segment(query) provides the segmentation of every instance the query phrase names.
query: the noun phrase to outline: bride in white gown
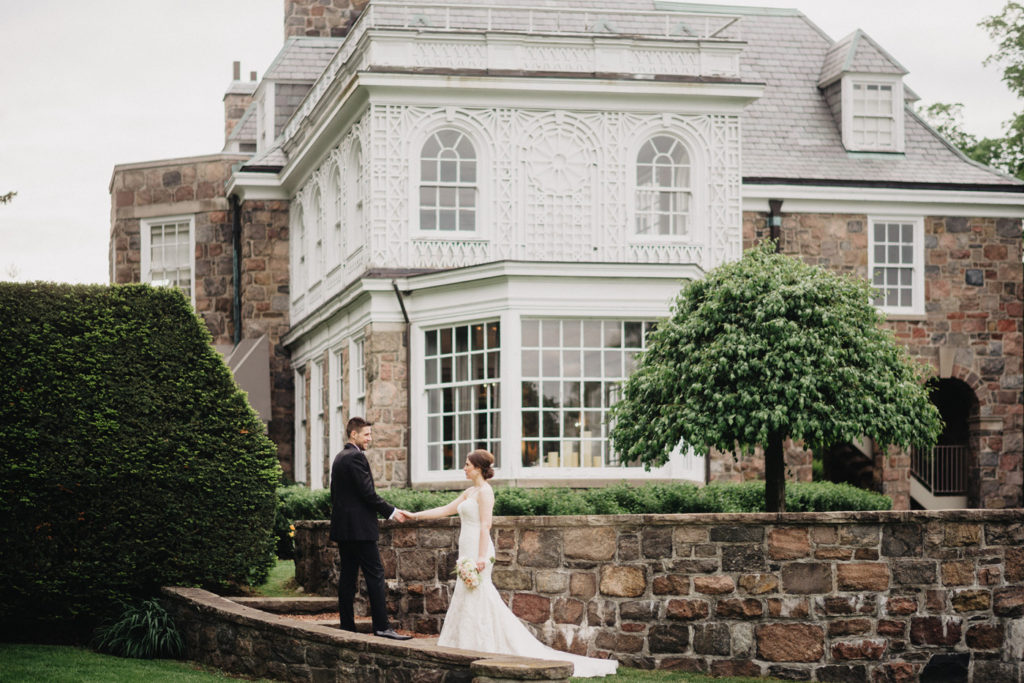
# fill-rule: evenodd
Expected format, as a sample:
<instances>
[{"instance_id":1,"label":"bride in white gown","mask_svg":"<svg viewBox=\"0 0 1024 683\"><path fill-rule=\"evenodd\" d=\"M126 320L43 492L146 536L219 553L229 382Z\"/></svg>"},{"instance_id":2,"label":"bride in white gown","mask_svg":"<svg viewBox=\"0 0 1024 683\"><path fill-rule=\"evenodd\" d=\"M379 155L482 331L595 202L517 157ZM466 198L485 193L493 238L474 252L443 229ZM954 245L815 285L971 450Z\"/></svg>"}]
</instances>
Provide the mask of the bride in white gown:
<instances>
[{"instance_id":1,"label":"bride in white gown","mask_svg":"<svg viewBox=\"0 0 1024 683\"><path fill-rule=\"evenodd\" d=\"M438 645L498 654L507 654L540 659L567 661L574 663L574 677L596 677L614 674L617 668L617 661L583 657L562 652L540 643L506 605L491 580L494 547L490 537L490 531L494 500L493 490L486 480L493 476L493 455L484 450L475 450L468 455L464 468L466 478L474 484L448 505L410 514L413 519L429 519L443 517L458 513L461 524L459 539L459 560L475 561L481 583L470 589L461 578L457 580L455 590L438 639Z\"/></svg>"}]
</instances>

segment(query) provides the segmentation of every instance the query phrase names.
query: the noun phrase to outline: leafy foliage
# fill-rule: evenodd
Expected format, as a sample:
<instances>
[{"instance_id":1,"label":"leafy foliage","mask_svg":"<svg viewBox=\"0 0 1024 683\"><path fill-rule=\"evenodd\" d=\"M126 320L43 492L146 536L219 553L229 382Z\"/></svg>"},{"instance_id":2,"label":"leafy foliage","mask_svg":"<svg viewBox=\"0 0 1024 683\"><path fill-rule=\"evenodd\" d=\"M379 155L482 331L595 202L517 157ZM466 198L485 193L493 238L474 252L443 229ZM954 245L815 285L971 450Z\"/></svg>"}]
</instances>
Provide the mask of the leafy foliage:
<instances>
[{"instance_id":1,"label":"leafy foliage","mask_svg":"<svg viewBox=\"0 0 1024 683\"><path fill-rule=\"evenodd\" d=\"M123 605L124 609L117 620L98 629L92 645L98 651L123 657L142 659L165 658L175 658L183 652L184 644L180 634L173 620L158 600L152 598L135 605Z\"/></svg>"},{"instance_id":2,"label":"leafy foliage","mask_svg":"<svg viewBox=\"0 0 1024 683\"><path fill-rule=\"evenodd\" d=\"M259 584L273 562L274 488L281 474L274 445L211 343L208 331L179 291L138 285L116 287L0 283L0 478L0 628L22 636L31 623L50 636L63 630L86 631L123 601L154 595L162 584L197 585L217 590L233 584Z\"/></svg>"},{"instance_id":3,"label":"leafy foliage","mask_svg":"<svg viewBox=\"0 0 1024 683\"><path fill-rule=\"evenodd\" d=\"M674 304L671 317L653 331L635 372L623 385L623 399L611 409L613 443L624 461L639 460L647 467L663 465L680 441L707 455L713 449L744 454L785 437L800 440L815 452L868 435L881 445L932 446L942 426L937 409L929 402L920 366L915 366L881 323L882 317L871 304L871 291L866 281L842 277L773 251L773 245L766 244L747 252L740 261L715 268L703 279L686 284Z\"/></svg>"},{"instance_id":4,"label":"leafy foliage","mask_svg":"<svg viewBox=\"0 0 1024 683\"><path fill-rule=\"evenodd\" d=\"M924 119L952 144L970 159L1017 177L1024 179L1024 115L1015 116L1007 125L1006 135L1001 138L978 138L964 129L962 120L963 104L934 103L921 112Z\"/></svg>"},{"instance_id":5,"label":"leafy foliage","mask_svg":"<svg viewBox=\"0 0 1024 683\"><path fill-rule=\"evenodd\" d=\"M713 483L703 487L688 482L656 483L634 486L624 482L594 489L495 487L495 514L500 516L638 514L713 513L724 512L758 512L766 510L762 483L753 481L741 483ZM787 509L791 511L838 511L891 509L891 499L881 494L857 488L850 485L827 482L804 482L790 485L786 493ZM460 491L419 491L407 489L387 489L379 491L381 496L396 506L412 511L419 511L447 504L459 495ZM292 521L303 519L327 519L330 515L330 498L327 490L310 491L306 489L315 505L285 508L282 513ZM287 496L288 500L296 500L302 496Z\"/></svg>"}]
</instances>

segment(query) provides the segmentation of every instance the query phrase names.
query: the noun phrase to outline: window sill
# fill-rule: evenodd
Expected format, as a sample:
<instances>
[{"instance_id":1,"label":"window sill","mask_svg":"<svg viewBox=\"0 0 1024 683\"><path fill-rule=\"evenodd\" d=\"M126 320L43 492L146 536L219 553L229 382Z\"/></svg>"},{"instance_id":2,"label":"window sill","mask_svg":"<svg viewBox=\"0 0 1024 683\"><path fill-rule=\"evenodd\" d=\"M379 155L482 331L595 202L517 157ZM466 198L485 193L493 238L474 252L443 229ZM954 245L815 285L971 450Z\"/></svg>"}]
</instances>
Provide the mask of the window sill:
<instances>
[{"instance_id":1,"label":"window sill","mask_svg":"<svg viewBox=\"0 0 1024 683\"><path fill-rule=\"evenodd\" d=\"M888 321L924 322L928 320L928 315L921 313L899 312L889 312L881 311L887 322Z\"/></svg>"}]
</instances>

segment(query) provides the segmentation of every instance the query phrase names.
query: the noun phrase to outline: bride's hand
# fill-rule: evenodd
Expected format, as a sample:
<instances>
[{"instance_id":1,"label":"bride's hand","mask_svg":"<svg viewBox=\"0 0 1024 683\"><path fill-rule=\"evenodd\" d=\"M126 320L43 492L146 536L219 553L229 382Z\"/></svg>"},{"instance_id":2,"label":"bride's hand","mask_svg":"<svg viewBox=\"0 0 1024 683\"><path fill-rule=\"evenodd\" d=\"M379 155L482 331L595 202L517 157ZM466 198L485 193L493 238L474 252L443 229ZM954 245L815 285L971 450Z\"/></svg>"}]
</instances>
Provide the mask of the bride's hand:
<instances>
[{"instance_id":1,"label":"bride's hand","mask_svg":"<svg viewBox=\"0 0 1024 683\"><path fill-rule=\"evenodd\" d=\"M486 560L478 559L476 562L476 567L477 571L482 573L486 569L487 564Z\"/></svg>"}]
</instances>

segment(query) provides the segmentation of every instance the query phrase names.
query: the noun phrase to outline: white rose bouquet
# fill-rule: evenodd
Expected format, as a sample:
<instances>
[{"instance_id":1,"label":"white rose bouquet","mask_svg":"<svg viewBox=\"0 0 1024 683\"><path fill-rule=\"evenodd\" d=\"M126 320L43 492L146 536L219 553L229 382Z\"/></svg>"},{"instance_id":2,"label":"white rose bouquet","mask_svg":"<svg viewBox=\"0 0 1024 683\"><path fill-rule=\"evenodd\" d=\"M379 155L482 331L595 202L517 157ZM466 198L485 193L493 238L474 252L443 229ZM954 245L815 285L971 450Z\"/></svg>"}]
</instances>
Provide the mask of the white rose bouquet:
<instances>
[{"instance_id":1,"label":"white rose bouquet","mask_svg":"<svg viewBox=\"0 0 1024 683\"><path fill-rule=\"evenodd\" d=\"M469 558L462 558L457 561L454 573L465 583L467 587L473 589L480 585L480 573L477 569L475 561ZM492 564L494 561L494 556L488 559Z\"/></svg>"}]
</instances>

